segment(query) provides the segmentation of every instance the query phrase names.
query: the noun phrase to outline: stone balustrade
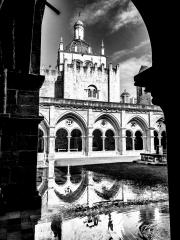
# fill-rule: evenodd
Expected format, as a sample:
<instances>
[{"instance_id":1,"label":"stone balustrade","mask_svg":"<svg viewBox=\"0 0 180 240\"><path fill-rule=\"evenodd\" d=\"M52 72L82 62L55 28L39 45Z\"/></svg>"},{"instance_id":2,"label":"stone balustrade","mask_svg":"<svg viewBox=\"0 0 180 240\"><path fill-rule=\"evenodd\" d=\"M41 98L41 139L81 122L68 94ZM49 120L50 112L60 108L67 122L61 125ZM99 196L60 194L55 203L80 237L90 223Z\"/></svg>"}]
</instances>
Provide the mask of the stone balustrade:
<instances>
[{"instance_id":1,"label":"stone balustrade","mask_svg":"<svg viewBox=\"0 0 180 240\"><path fill-rule=\"evenodd\" d=\"M71 107L73 106L73 108L87 108L107 110L109 109L112 110L121 111L119 110L134 111L151 111L160 112L162 111L160 107L155 105L147 105L137 104L127 103L107 102L93 101L83 100L69 99L49 98L45 97L41 97L40 100L40 105L53 105Z\"/></svg>"}]
</instances>

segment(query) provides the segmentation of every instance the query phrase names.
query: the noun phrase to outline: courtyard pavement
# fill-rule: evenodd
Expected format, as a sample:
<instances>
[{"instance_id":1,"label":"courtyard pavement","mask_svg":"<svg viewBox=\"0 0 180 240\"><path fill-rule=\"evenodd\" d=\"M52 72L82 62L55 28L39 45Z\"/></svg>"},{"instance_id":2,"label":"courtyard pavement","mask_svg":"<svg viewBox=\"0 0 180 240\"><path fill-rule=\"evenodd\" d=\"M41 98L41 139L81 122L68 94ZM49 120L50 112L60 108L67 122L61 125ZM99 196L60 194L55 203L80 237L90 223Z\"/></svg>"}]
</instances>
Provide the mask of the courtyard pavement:
<instances>
[{"instance_id":1,"label":"courtyard pavement","mask_svg":"<svg viewBox=\"0 0 180 240\"><path fill-rule=\"evenodd\" d=\"M135 160L139 160L140 158L140 156L122 156L104 157L105 156L99 157L100 156L96 157L95 156L91 157L90 156L88 157L84 157L66 158L56 159L55 162L55 166L69 166L67 165L74 166L83 165L100 164L111 163L128 162L132 162Z\"/></svg>"}]
</instances>

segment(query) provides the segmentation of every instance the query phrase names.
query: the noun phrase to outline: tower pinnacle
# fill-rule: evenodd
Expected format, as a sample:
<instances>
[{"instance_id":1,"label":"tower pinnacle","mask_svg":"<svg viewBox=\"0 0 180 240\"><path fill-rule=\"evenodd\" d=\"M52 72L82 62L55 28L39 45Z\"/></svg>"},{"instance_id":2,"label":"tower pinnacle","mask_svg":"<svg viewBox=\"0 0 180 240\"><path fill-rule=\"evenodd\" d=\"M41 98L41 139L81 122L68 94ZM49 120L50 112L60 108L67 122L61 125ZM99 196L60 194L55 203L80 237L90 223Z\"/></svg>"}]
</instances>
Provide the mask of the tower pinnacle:
<instances>
[{"instance_id":1,"label":"tower pinnacle","mask_svg":"<svg viewBox=\"0 0 180 240\"><path fill-rule=\"evenodd\" d=\"M63 51L63 39L61 35L59 46L59 50L62 51Z\"/></svg>"},{"instance_id":2,"label":"tower pinnacle","mask_svg":"<svg viewBox=\"0 0 180 240\"><path fill-rule=\"evenodd\" d=\"M104 43L102 39L101 48L101 55L104 55Z\"/></svg>"}]
</instances>

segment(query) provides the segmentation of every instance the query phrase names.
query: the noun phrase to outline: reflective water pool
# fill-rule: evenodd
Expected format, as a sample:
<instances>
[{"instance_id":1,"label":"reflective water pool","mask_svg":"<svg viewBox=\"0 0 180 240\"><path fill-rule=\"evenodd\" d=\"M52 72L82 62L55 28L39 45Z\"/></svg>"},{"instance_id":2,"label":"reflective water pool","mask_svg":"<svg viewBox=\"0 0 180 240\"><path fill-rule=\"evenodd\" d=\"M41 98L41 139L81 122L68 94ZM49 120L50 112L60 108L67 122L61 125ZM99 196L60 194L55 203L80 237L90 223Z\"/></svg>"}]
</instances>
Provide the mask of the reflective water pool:
<instances>
[{"instance_id":1,"label":"reflective water pool","mask_svg":"<svg viewBox=\"0 0 180 240\"><path fill-rule=\"evenodd\" d=\"M132 239L141 239L139 231L139 227L142 223L153 227L152 238L150 239L163 240L170 240L170 235L169 212L167 203L161 203L159 204L151 204L144 206L132 206L122 210L111 211L105 214L99 214L99 219L97 225L91 224L91 222L88 223L88 217L79 217L67 220L64 221L62 225L62 239L71 240L80 240L86 239L99 240L111 239L122 239L127 240Z\"/></svg>"},{"instance_id":2,"label":"reflective water pool","mask_svg":"<svg viewBox=\"0 0 180 240\"><path fill-rule=\"evenodd\" d=\"M101 240L110 240L114 239L133 240L147 239L160 240L170 240L170 223L169 218L168 195L167 187L161 185L147 186L139 185L132 181L114 179L108 176L90 171L71 172L69 168L64 173L56 171L56 180L51 184L51 188L44 188L42 196L42 211L41 218L36 226L35 233L35 240L59 239L68 240ZM57 232L61 238L56 236Z\"/></svg>"}]
</instances>

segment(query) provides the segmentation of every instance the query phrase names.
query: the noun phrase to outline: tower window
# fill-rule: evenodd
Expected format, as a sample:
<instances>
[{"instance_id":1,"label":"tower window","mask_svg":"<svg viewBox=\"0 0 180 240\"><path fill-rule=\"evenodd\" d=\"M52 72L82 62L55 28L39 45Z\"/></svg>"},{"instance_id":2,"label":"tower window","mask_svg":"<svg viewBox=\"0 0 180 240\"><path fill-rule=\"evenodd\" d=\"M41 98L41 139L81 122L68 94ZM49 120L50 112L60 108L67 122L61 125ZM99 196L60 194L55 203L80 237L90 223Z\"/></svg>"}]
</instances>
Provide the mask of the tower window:
<instances>
[{"instance_id":1,"label":"tower window","mask_svg":"<svg viewBox=\"0 0 180 240\"><path fill-rule=\"evenodd\" d=\"M88 97L91 98L97 98L98 100L99 96L99 91L96 86L92 85L89 85L87 89L86 89L88 93Z\"/></svg>"}]
</instances>

